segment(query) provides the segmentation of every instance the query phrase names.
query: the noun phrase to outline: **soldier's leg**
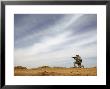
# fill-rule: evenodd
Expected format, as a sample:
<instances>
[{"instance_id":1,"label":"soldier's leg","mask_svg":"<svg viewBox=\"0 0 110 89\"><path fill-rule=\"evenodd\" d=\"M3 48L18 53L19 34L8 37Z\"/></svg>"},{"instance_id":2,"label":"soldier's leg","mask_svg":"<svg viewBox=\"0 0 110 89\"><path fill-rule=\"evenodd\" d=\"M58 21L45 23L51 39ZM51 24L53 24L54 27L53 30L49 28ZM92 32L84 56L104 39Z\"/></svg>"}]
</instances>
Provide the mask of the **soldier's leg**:
<instances>
[{"instance_id":1,"label":"soldier's leg","mask_svg":"<svg viewBox=\"0 0 110 89\"><path fill-rule=\"evenodd\" d=\"M74 62L74 67L76 67L76 62Z\"/></svg>"},{"instance_id":2,"label":"soldier's leg","mask_svg":"<svg viewBox=\"0 0 110 89\"><path fill-rule=\"evenodd\" d=\"M81 68L81 63L78 63L78 67Z\"/></svg>"}]
</instances>

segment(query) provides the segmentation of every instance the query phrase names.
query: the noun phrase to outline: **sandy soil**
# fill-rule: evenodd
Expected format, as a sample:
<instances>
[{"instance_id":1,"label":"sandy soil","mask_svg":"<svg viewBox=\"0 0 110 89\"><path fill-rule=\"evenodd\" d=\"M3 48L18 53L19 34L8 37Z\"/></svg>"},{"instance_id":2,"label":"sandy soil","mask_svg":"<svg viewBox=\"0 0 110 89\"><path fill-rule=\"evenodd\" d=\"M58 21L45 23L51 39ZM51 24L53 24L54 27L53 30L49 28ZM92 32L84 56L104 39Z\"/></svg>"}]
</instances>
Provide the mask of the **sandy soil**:
<instances>
[{"instance_id":1,"label":"sandy soil","mask_svg":"<svg viewBox=\"0 0 110 89\"><path fill-rule=\"evenodd\" d=\"M14 71L14 75L17 76L96 76L97 74L97 68L36 68L32 69L15 69Z\"/></svg>"}]
</instances>

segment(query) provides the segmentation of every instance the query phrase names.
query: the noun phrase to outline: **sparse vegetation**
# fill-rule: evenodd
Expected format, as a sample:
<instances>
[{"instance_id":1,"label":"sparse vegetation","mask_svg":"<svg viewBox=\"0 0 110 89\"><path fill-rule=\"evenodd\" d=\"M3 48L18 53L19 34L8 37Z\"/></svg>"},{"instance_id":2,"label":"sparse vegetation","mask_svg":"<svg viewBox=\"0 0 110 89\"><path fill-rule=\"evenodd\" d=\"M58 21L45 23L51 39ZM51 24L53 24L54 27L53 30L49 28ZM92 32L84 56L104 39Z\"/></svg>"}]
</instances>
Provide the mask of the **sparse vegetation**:
<instances>
[{"instance_id":1,"label":"sparse vegetation","mask_svg":"<svg viewBox=\"0 0 110 89\"><path fill-rule=\"evenodd\" d=\"M26 67L18 66L14 68L14 75L17 76L96 76L97 74L97 68L96 67L92 68L71 68L73 67L69 68L59 67L54 67L44 66L36 68L28 69Z\"/></svg>"},{"instance_id":2,"label":"sparse vegetation","mask_svg":"<svg viewBox=\"0 0 110 89\"><path fill-rule=\"evenodd\" d=\"M19 66L15 66L17 67L14 67L14 69L28 69L25 67Z\"/></svg>"}]
</instances>

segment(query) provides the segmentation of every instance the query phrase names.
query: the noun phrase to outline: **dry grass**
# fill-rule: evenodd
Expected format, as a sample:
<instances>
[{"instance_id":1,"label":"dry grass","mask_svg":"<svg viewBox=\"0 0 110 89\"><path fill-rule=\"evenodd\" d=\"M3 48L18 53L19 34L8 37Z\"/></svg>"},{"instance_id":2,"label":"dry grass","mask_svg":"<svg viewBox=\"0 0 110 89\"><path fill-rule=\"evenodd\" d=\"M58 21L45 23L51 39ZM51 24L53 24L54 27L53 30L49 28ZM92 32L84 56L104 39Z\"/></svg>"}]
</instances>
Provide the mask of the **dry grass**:
<instances>
[{"instance_id":1,"label":"dry grass","mask_svg":"<svg viewBox=\"0 0 110 89\"><path fill-rule=\"evenodd\" d=\"M17 69L17 67L14 71L14 75L17 76L96 76L97 74L97 68L41 68L27 69Z\"/></svg>"}]
</instances>

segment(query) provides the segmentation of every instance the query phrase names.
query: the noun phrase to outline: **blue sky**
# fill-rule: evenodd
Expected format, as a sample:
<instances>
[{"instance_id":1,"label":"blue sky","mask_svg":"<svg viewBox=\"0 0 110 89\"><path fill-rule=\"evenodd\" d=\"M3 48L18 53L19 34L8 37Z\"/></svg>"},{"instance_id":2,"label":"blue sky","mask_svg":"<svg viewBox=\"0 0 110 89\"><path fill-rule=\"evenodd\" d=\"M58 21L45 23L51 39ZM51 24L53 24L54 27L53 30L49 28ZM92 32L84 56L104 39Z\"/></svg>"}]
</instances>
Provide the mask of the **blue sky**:
<instances>
[{"instance_id":1,"label":"blue sky","mask_svg":"<svg viewBox=\"0 0 110 89\"><path fill-rule=\"evenodd\" d=\"M78 54L82 57L83 61L83 65L86 67L93 67L97 65L97 15L95 14L15 14L14 17L14 66L19 66L17 65L24 66L25 66L29 68L37 67L45 65L52 66L68 67L72 67L74 59L70 58L75 55Z\"/></svg>"}]
</instances>

